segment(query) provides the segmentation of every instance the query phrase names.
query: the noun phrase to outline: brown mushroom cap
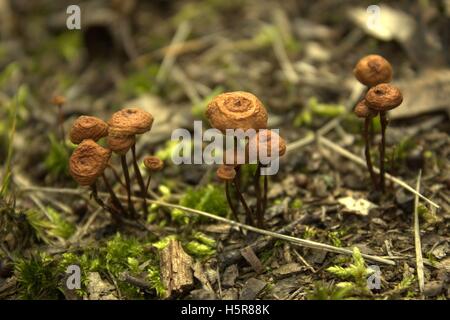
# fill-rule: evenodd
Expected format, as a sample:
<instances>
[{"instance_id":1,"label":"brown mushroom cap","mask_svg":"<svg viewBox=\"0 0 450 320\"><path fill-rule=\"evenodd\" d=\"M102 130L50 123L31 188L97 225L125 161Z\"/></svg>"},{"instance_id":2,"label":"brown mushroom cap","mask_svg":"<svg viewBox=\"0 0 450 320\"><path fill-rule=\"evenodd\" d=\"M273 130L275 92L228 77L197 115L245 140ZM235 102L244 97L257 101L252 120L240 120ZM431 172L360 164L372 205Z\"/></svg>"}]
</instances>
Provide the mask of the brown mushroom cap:
<instances>
[{"instance_id":1,"label":"brown mushroom cap","mask_svg":"<svg viewBox=\"0 0 450 320\"><path fill-rule=\"evenodd\" d=\"M286 148L287 148L285 140L281 137L275 132L271 130L264 129L259 131L257 134L251 137L247 145L249 155L256 155L256 157L259 157L260 148L266 148L268 157L272 157L272 139L278 139L278 154L281 158L286 152Z\"/></svg>"},{"instance_id":2,"label":"brown mushroom cap","mask_svg":"<svg viewBox=\"0 0 450 320\"><path fill-rule=\"evenodd\" d=\"M88 186L94 184L96 180L104 171L107 165L111 155L111 151L98 145L95 141L89 139L81 142L71 155L69 162L69 170L72 177L82 186Z\"/></svg>"},{"instance_id":3,"label":"brown mushroom cap","mask_svg":"<svg viewBox=\"0 0 450 320\"><path fill-rule=\"evenodd\" d=\"M61 105L65 104L66 100L64 96L60 95L56 95L52 97L51 102L53 104L57 106L61 106Z\"/></svg>"},{"instance_id":4,"label":"brown mushroom cap","mask_svg":"<svg viewBox=\"0 0 450 320\"><path fill-rule=\"evenodd\" d=\"M355 113L357 117L362 118L366 118L371 117L369 118L376 116L378 112L377 111L370 108L369 107L366 102L365 99L363 99L357 104L354 110L354 114Z\"/></svg>"},{"instance_id":5,"label":"brown mushroom cap","mask_svg":"<svg viewBox=\"0 0 450 320\"><path fill-rule=\"evenodd\" d=\"M115 136L128 136L145 133L151 129L153 122L153 116L149 113L145 111L138 108L126 108L114 113L108 123L110 126L109 134Z\"/></svg>"},{"instance_id":6,"label":"brown mushroom cap","mask_svg":"<svg viewBox=\"0 0 450 320\"><path fill-rule=\"evenodd\" d=\"M403 97L401 91L396 87L390 84L379 84L368 91L365 97L366 102L368 106L372 109L379 111L387 111L395 108L399 106L403 101Z\"/></svg>"},{"instance_id":7,"label":"brown mushroom cap","mask_svg":"<svg viewBox=\"0 0 450 320\"><path fill-rule=\"evenodd\" d=\"M107 138L107 143L110 149L117 154L122 155L126 154L129 150L135 143L136 139L134 135L126 136L120 136L108 135Z\"/></svg>"},{"instance_id":8,"label":"brown mushroom cap","mask_svg":"<svg viewBox=\"0 0 450 320\"><path fill-rule=\"evenodd\" d=\"M164 165L163 161L158 157L154 156L146 156L143 161L144 165L148 170L153 171L160 171L162 168L163 170Z\"/></svg>"},{"instance_id":9,"label":"brown mushroom cap","mask_svg":"<svg viewBox=\"0 0 450 320\"><path fill-rule=\"evenodd\" d=\"M250 93L241 91L222 93L215 97L208 105L206 113L206 116L209 120L211 126L225 133L225 129L241 129L245 130L252 129L262 129L267 127L268 114L265 108L259 99L254 95Z\"/></svg>"},{"instance_id":10,"label":"brown mushroom cap","mask_svg":"<svg viewBox=\"0 0 450 320\"><path fill-rule=\"evenodd\" d=\"M79 116L75 121L72 126L69 137L73 144L77 144L81 143L84 139L91 139L97 141L108 134L108 127L107 123L100 119L95 117L89 116Z\"/></svg>"},{"instance_id":11,"label":"brown mushroom cap","mask_svg":"<svg viewBox=\"0 0 450 320\"><path fill-rule=\"evenodd\" d=\"M216 172L217 177L221 180L224 181L230 181L234 179L236 175L236 172L234 166L224 165L220 165Z\"/></svg>"},{"instance_id":12,"label":"brown mushroom cap","mask_svg":"<svg viewBox=\"0 0 450 320\"><path fill-rule=\"evenodd\" d=\"M370 87L377 85L381 83L386 83L391 81L393 73L391 64L384 58L379 55L368 55L359 60L355 67L353 71L355 77L363 84Z\"/></svg>"}]
</instances>

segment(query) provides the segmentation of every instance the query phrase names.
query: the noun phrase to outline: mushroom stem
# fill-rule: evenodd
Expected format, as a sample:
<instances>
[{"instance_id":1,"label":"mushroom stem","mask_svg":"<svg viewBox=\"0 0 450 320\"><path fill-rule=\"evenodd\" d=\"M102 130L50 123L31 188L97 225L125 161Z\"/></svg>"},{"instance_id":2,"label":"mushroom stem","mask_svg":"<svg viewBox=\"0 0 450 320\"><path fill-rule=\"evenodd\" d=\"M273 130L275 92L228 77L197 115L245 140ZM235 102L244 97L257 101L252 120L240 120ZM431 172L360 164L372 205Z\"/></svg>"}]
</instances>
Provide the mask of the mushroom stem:
<instances>
[{"instance_id":1,"label":"mushroom stem","mask_svg":"<svg viewBox=\"0 0 450 320\"><path fill-rule=\"evenodd\" d=\"M382 111L380 112L381 134L380 153L380 182L381 190L384 194L385 190L385 146L385 142L386 128L388 124L388 121L386 111Z\"/></svg>"},{"instance_id":2,"label":"mushroom stem","mask_svg":"<svg viewBox=\"0 0 450 320\"><path fill-rule=\"evenodd\" d=\"M370 136L369 129L370 125L372 122L372 117L366 117L365 120L364 129L363 133L365 142L365 155L367 167L375 190L379 189L378 188L377 178L374 171L370 152Z\"/></svg>"},{"instance_id":3,"label":"mushroom stem","mask_svg":"<svg viewBox=\"0 0 450 320\"><path fill-rule=\"evenodd\" d=\"M268 184L268 175L264 175L263 178L264 179L263 184L263 189L264 187L263 194L263 199L262 214L264 217L267 206L267 202Z\"/></svg>"},{"instance_id":4,"label":"mushroom stem","mask_svg":"<svg viewBox=\"0 0 450 320\"><path fill-rule=\"evenodd\" d=\"M148 211L147 200L146 201L147 195L147 190L137 162L136 151L135 144L131 147L133 159L133 165L137 180L140 187L143 199L142 205L143 207L144 212L146 216L148 215Z\"/></svg>"},{"instance_id":5,"label":"mushroom stem","mask_svg":"<svg viewBox=\"0 0 450 320\"><path fill-rule=\"evenodd\" d=\"M126 155L121 155L121 161L122 169L124 174L126 186L127 194L128 210L129 208L130 214L134 217L136 217L136 211L134 207L134 205L131 199L131 188L130 177L127 165L126 159Z\"/></svg>"},{"instance_id":6,"label":"mushroom stem","mask_svg":"<svg viewBox=\"0 0 450 320\"><path fill-rule=\"evenodd\" d=\"M122 205L121 201L119 199L115 193L105 174L103 172L102 176L105 186L110 195L114 205L120 210L123 215L127 214L126 213L126 211Z\"/></svg>"},{"instance_id":7,"label":"mushroom stem","mask_svg":"<svg viewBox=\"0 0 450 320\"><path fill-rule=\"evenodd\" d=\"M254 184L257 201L256 204L256 212L257 226L261 228L263 227L264 221L263 222L262 203L261 192L260 179L261 175L260 172L261 168L261 164L258 162L256 170L254 177Z\"/></svg>"},{"instance_id":8,"label":"mushroom stem","mask_svg":"<svg viewBox=\"0 0 450 320\"><path fill-rule=\"evenodd\" d=\"M242 194L240 189L239 182L238 184L236 177L233 182L237 192L238 197L244 208L246 212L247 218L247 219L251 225L254 225L253 217L252 216L252 212L249 207Z\"/></svg>"},{"instance_id":9,"label":"mushroom stem","mask_svg":"<svg viewBox=\"0 0 450 320\"><path fill-rule=\"evenodd\" d=\"M145 194L148 195L148 191L150 184L152 176L151 173L149 173L145 187Z\"/></svg>"},{"instance_id":10,"label":"mushroom stem","mask_svg":"<svg viewBox=\"0 0 450 320\"><path fill-rule=\"evenodd\" d=\"M227 201L232 212L233 216L233 217L235 220L235 221L239 222L238 215L235 207L232 201L230 190L230 185L229 181L226 181L225 187L226 193L226 195Z\"/></svg>"}]
</instances>

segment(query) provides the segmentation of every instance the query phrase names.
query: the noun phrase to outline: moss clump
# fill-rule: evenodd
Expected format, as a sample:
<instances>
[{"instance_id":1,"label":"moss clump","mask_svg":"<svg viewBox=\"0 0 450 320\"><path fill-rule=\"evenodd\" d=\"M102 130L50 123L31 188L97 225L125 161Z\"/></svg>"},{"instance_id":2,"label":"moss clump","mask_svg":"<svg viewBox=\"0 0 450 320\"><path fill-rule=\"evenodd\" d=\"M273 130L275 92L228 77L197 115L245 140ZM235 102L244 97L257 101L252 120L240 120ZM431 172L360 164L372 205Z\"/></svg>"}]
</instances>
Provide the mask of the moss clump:
<instances>
[{"instance_id":1,"label":"moss clump","mask_svg":"<svg viewBox=\"0 0 450 320\"><path fill-rule=\"evenodd\" d=\"M195 189L188 189L180 200L179 204L186 207L215 214L221 216L226 216L228 212L228 206L223 186L217 186L210 184L207 186ZM202 217L197 216L195 217L191 217L181 210L177 209L171 210L172 220L185 224L191 223L193 219L202 220Z\"/></svg>"},{"instance_id":2,"label":"moss clump","mask_svg":"<svg viewBox=\"0 0 450 320\"><path fill-rule=\"evenodd\" d=\"M31 299L35 300L44 299L58 299L61 295L59 288L59 280L57 275L54 271L55 267L55 262L48 254L43 253L41 254L32 256L29 260L24 258L18 260L15 264L15 274L17 278L18 286L18 291L20 299Z\"/></svg>"}]
</instances>

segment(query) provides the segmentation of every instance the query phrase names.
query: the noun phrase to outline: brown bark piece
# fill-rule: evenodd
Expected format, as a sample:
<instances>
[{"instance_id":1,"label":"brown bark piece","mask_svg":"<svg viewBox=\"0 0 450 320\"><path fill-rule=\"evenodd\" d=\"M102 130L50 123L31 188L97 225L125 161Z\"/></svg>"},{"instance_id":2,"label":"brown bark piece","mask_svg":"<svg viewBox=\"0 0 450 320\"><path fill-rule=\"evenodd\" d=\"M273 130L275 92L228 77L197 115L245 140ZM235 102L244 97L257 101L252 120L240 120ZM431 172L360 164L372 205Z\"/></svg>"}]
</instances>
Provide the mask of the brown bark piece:
<instances>
[{"instance_id":1,"label":"brown bark piece","mask_svg":"<svg viewBox=\"0 0 450 320\"><path fill-rule=\"evenodd\" d=\"M162 281L166 289L165 297L167 298L179 294L193 286L192 261L192 259L183 249L180 242L172 239L167 246L160 252L160 265Z\"/></svg>"}]
</instances>

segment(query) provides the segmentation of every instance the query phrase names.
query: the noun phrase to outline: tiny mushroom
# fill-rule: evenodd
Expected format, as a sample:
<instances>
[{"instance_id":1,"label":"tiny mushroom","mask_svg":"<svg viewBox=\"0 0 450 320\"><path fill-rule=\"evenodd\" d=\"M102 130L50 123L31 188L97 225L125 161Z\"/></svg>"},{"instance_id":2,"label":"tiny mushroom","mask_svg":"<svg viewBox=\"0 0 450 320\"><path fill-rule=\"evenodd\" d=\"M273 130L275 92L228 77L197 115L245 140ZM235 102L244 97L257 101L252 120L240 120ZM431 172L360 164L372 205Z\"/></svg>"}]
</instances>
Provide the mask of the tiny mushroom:
<instances>
[{"instance_id":1,"label":"tiny mushroom","mask_svg":"<svg viewBox=\"0 0 450 320\"><path fill-rule=\"evenodd\" d=\"M125 108L114 113L108 122L109 126L108 138L107 140L112 150L121 156L121 163L126 183L129 209L132 215L136 216L136 212L131 197L131 182L126 160L126 154L131 148L133 160L133 165L136 177L143 196L143 201L142 206L145 214L148 214L148 211L146 197L147 192L145 184L138 165L135 147L135 135L144 133L150 131L154 120L153 116L149 113L138 108Z\"/></svg>"},{"instance_id":2,"label":"tiny mushroom","mask_svg":"<svg viewBox=\"0 0 450 320\"><path fill-rule=\"evenodd\" d=\"M82 186L92 186L96 181L98 177L102 175L107 165L111 155L111 151L98 145L95 141L88 139L81 142L71 155L69 163L69 170L72 177Z\"/></svg>"},{"instance_id":3,"label":"tiny mushroom","mask_svg":"<svg viewBox=\"0 0 450 320\"><path fill-rule=\"evenodd\" d=\"M108 124L102 120L96 117L88 116L83 115L77 118L73 124L70 132L69 137L72 143L77 144L81 143L84 139L90 139L96 141L100 140L99 139L108 135Z\"/></svg>"},{"instance_id":4,"label":"tiny mushroom","mask_svg":"<svg viewBox=\"0 0 450 320\"><path fill-rule=\"evenodd\" d=\"M143 161L144 165L149 172L145 188L147 194L148 190L152 176L152 173L155 172L162 170L164 166L164 163L159 157L155 156L146 156Z\"/></svg>"},{"instance_id":5,"label":"tiny mushroom","mask_svg":"<svg viewBox=\"0 0 450 320\"><path fill-rule=\"evenodd\" d=\"M120 137L122 136L116 136L108 135L107 138L107 143L110 149L117 154L122 156L126 154L135 143L136 139L134 135Z\"/></svg>"},{"instance_id":6,"label":"tiny mushroom","mask_svg":"<svg viewBox=\"0 0 450 320\"><path fill-rule=\"evenodd\" d=\"M154 156L146 156L143 161L144 165L148 170L153 172L162 170L164 166L164 164L162 160L158 157Z\"/></svg>"},{"instance_id":7,"label":"tiny mushroom","mask_svg":"<svg viewBox=\"0 0 450 320\"><path fill-rule=\"evenodd\" d=\"M272 130L263 129L258 131L258 133L251 137L248 144L248 153L251 158L254 157L259 159L261 154L268 157L272 157L272 151L276 151L275 155L282 156L286 153L287 146L285 140ZM272 144L273 144L276 149L272 150ZM261 152L263 148L265 148L265 152Z\"/></svg>"},{"instance_id":8,"label":"tiny mushroom","mask_svg":"<svg viewBox=\"0 0 450 320\"><path fill-rule=\"evenodd\" d=\"M108 123L110 126L110 130L109 134L113 136L120 136L120 137L133 135L138 134L142 134L148 131L150 131L154 120L152 115L145 111L138 108L125 108L114 113Z\"/></svg>"},{"instance_id":9,"label":"tiny mushroom","mask_svg":"<svg viewBox=\"0 0 450 320\"><path fill-rule=\"evenodd\" d=\"M371 87L381 83L386 83L391 81L393 73L392 66L386 59L379 55L372 54L366 56L359 60L355 67L353 71L354 75L357 79L359 81L366 86Z\"/></svg>"},{"instance_id":10,"label":"tiny mushroom","mask_svg":"<svg viewBox=\"0 0 450 320\"><path fill-rule=\"evenodd\" d=\"M240 91L229 92L218 95L208 104L206 115L212 127L213 127L225 133L227 129L240 129L244 130L253 129L262 129L267 127L268 114L265 108L259 99L251 93Z\"/></svg>"},{"instance_id":11,"label":"tiny mushroom","mask_svg":"<svg viewBox=\"0 0 450 320\"><path fill-rule=\"evenodd\" d=\"M399 106L403 101L403 97L401 91L396 87L390 84L382 83L371 88L367 93L365 99L369 107L374 110L382 112L390 110L395 108Z\"/></svg>"},{"instance_id":12,"label":"tiny mushroom","mask_svg":"<svg viewBox=\"0 0 450 320\"><path fill-rule=\"evenodd\" d=\"M357 104L354 110L355 115L360 118L371 118L377 115L379 113L375 110L370 108L369 107L366 102L365 99L363 99Z\"/></svg>"},{"instance_id":13,"label":"tiny mushroom","mask_svg":"<svg viewBox=\"0 0 450 320\"><path fill-rule=\"evenodd\" d=\"M371 88L367 93L365 99L368 107L379 112L381 128L380 157L380 181L381 191L385 192L385 168L386 130L388 123L387 112L397 107L402 103L403 99L401 91L396 87L390 84L382 83Z\"/></svg>"},{"instance_id":14,"label":"tiny mushroom","mask_svg":"<svg viewBox=\"0 0 450 320\"><path fill-rule=\"evenodd\" d=\"M216 172L218 178L223 181L227 182L229 181L233 181L236 176L236 171L233 165L220 165Z\"/></svg>"}]
</instances>

